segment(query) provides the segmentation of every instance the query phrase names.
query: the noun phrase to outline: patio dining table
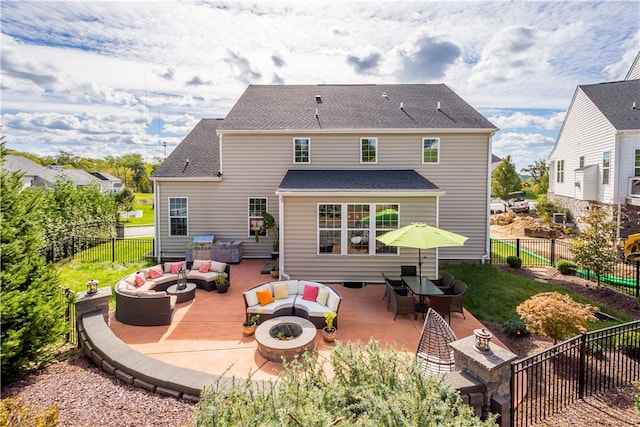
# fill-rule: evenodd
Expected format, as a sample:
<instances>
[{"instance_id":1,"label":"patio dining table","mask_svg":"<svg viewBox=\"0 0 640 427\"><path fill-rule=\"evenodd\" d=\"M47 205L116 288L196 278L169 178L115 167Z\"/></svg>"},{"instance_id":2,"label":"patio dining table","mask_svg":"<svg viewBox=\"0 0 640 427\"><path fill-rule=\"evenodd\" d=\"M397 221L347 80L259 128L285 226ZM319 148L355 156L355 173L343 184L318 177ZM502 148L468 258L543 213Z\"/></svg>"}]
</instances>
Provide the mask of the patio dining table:
<instances>
[{"instance_id":1,"label":"patio dining table","mask_svg":"<svg viewBox=\"0 0 640 427\"><path fill-rule=\"evenodd\" d=\"M410 289L413 294L419 296L419 303L415 310L424 313L428 310L429 306L426 302L426 298L431 295L442 295L443 291L436 286L433 282L426 277L422 276L401 276L401 279L406 286Z\"/></svg>"}]
</instances>

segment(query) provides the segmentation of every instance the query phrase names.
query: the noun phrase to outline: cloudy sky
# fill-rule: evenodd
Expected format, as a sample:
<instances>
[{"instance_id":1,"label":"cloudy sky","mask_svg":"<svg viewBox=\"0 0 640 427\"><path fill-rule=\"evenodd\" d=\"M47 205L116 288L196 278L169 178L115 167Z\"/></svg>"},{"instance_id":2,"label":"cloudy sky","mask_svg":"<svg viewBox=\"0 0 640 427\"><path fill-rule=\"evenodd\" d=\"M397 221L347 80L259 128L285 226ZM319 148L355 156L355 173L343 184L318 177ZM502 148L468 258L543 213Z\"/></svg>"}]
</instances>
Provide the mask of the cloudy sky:
<instances>
[{"instance_id":1,"label":"cloudy sky","mask_svg":"<svg viewBox=\"0 0 640 427\"><path fill-rule=\"evenodd\" d=\"M499 2L495 1L455 2L335 2L313 1L279 2L191 1L46 2L1 1L1 132L10 148L42 155L57 155L61 150L94 159L139 152L148 162L171 151L201 118L224 117L248 84L391 83L445 83L502 130L494 136L494 153L500 156L511 154L519 169L549 155L577 85L623 80L640 48L640 2L632 1Z\"/></svg>"}]
</instances>

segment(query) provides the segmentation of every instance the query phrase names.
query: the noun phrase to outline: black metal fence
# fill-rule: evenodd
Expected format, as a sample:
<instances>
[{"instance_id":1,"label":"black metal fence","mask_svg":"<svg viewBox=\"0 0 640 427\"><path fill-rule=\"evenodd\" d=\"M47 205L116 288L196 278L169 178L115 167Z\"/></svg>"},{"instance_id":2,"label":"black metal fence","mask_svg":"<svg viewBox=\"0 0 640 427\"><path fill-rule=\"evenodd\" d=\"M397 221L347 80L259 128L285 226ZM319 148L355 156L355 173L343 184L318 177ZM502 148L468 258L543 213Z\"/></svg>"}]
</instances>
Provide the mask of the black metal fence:
<instances>
[{"instance_id":1,"label":"black metal fence","mask_svg":"<svg viewBox=\"0 0 640 427\"><path fill-rule=\"evenodd\" d=\"M511 426L527 426L543 420L580 399L615 388L629 384L640 379L640 320L628 323L582 334L538 353L512 363L511 393L512 399Z\"/></svg>"},{"instance_id":2,"label":"black metal fence","mask_svg":"<svg viewBox=\"0 0 640 427\"><path fill-rule=\"evenodd\" d=\"M506 265L508 256L516 256L520 258L523 266L555 266L558 261L565 260L571 261L573 257L571 250L571 243L564 240L552 239L517 239L491 239L491 263L495 265ZM627 261L622 256L611 274L600 276L601 283L613 287L622 292L640 298L640 261ZM592 271L579 269L577 275L594 280L598 279Z\"/></svg>"},{"instance_id":3,"label":"black metal fence","mask_svg":"<svg viewBox=\"0 0 640 427\"><path fill-rule=\"evenodd\" d=\"M43 250L43 254L48 262L57 262L63 259L73 258L85 262L119 262L123 263L140 261L147 257L153 256L155 242L153 238L115 238L81 237L73 236L65 240L50 243Z\"/></svg>"}]
</instances>

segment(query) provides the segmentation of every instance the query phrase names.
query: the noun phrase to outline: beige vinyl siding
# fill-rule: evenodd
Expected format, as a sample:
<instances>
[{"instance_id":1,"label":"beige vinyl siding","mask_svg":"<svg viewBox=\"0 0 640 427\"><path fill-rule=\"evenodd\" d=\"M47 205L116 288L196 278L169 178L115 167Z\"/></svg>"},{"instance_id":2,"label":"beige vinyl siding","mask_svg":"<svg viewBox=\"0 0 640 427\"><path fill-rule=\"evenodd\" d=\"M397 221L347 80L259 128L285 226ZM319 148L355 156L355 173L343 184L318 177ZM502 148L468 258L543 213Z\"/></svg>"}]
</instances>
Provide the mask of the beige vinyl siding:
<instances>
[{"instance_id":1,"label":"beige vinyl siding","mask_svg":"<svg viewBox=\"0 0 640 427\"><path fill-rule=\"evenodd\" d=\"M585 166L598 165L599 171L598 187L595 192L591 188L582 190L597 195L598 200L605 203L610 203L613 196L614 171L616 162L615 143L615 129L579 87L576 95L568 112L556 145L550 159L555 163L560 160L565 160L565 166L564 183L555 183L555 175L549 177L554 181L553 190L556 195L575 198L575 170L579 168L579 156L584 156ZM610 184L602 186L602 160L604 151L611 151L610 166Z\"/></svg>"},{"instance_id":2,"label":"beige vinyl siding","mask_svg":"<svg viewBox=\"0 0 640 427\"><path fill-rule=\"evenodd\" d=\"M283 232L285 244L283 257L285 261L284 272L294 278L331 282L336 281L382 281L381 273L384 272L391 276L400 276L400 264L418 265L418 250L409 248L400 248L398 255L387 254L381 255L360 255L318 254L317 207L319 203L399 203L400 219L400 227L415 221L435 223L436 197L358 197L354 193L353 197L307 197L285 196L285 228ZM423 259L422 272L429 277L435 277L435 250L422 251Z\"/></svg>"}]
</instances>

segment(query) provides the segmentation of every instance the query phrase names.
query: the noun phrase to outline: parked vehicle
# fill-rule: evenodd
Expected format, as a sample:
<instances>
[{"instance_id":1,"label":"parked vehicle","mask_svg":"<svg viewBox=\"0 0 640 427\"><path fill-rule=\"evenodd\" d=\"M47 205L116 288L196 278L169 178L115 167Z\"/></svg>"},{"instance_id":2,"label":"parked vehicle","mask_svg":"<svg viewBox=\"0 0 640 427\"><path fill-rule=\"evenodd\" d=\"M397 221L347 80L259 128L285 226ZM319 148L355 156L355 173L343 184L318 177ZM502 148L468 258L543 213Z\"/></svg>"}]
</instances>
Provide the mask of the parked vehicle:
<instances>
[{"instance_id":1,"label":"parked vehicle","mask_svg":"<svg viewBox=\"0 0 640 427\"><path fill-rule=\"evenodd\" d=\"M530 209L529 207L529 203L524 197L524 193L520 191L512 192L508 195L512 197L506 201L505 204L508 209L516 213L528 213Z\"/></svg>"}]
</instances>

